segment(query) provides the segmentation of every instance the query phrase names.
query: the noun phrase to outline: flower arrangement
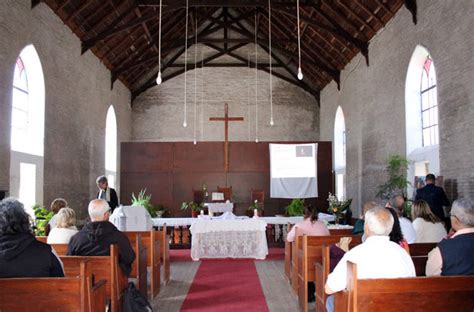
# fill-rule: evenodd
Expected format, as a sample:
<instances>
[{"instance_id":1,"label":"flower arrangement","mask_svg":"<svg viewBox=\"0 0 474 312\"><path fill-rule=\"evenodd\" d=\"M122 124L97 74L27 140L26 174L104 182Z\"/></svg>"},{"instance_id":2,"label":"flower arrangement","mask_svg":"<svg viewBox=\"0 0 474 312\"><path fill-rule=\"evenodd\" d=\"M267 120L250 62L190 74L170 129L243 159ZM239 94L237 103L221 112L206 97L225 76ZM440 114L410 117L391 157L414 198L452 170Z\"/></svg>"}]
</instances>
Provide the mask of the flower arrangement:
<instances>
[{"instance_id":1,"label":"flower arrangement","mask_svg":"<svg viewBox=\"0 0 474 312\"><path fill-rule=\"evenodd\" d=\"M304 213L304 199L293 199L289 206L287 208L287 215L290 216L302 216Z\"/></svg>"},{"instance_id":2,"label":"flower arrangement","mask_svg":"<svg viewBox=\"0 0 474 312\"><path fill-rule=\"evenodd\" d=\"M337 224L342 215L350 206L351 205L352 199L344 200L345 201L340 201L337 196L330 193L327 200L329 203L328 213L333 214L336 216L336 222Z\"/></svg>"},{"instance_id":3,"label":"flower arrangement","mask_svg":"<svg viewBox=\"0 0 474 312\"><path fill-rule=\"evenodd\" d=\"M35 236L46 236L45 229L50 220L54 215L55 214L51 211L46 209L40 205L37 204L32 207L34 211L35 218L33 226L33 229Z\"/></svg>"},{"instance_id":4,"label":"flower arrangement","mask_svg":"<svg viewBox=\"0 0 474 312\"><path fill-rule=\"evenodd\" d=\"M263 206L261 202L260 203L257 199L246 209L249 211L254 211L256 209L258 211L263 211Z\"/></svg>"},{"instance_id":5,"label":"flower arrangement","mask_svg":"<svg viewBox=\"0 0 474 312\"><path fill-rule=\"evenodd\" d=\"M188 208L195 212L200 212L200 211L203 207L202 203L201 205L193 201L189 201L191 202L183 202L181 206L181 210L187 210Z\"/></svg>"},{"instance_id":6,"label":"flower arrangement","mask_svg":"<svg viewBox=\"0 0 474 312\"><path fill-rule=\"evenodd\" d=\"M146 195L146 188L141 190L137 197L133 192L131 201L133 206L141 206L145 208L149 213L152 218L154 218L158 216L158 212L160 209L160 207L155 207L151 202L151 194ZM164 211L160 214L162 215L165 210L164 207L160 206L163 210Z\"/></svg>"}]
</instances>

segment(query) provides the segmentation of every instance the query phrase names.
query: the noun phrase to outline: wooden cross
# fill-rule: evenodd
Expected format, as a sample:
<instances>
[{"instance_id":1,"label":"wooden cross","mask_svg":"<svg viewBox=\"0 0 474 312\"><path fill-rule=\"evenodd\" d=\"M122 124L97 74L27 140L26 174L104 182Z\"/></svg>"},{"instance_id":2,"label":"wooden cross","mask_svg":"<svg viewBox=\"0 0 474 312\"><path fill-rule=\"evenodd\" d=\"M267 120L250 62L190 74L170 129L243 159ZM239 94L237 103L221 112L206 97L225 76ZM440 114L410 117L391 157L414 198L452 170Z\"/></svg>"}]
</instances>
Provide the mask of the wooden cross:
<instances>
[{"instance_id":1,"label":"wooden cross","mask_svg":"<svg viewBox=\"0 0 474 312\"><path fill-rule=\"evenodd\" d=\"M224 158L225 172L228 172L229 168L229 150L228 129L228 125L229 121L242 121L245 119L242 117L229 117L228 114L228 105L229 104L225 103L225 113L224 117L210 117L209 120L212 121L224 121L225 129L225 137L224 154Z\"/></svg>"}]
</instances>

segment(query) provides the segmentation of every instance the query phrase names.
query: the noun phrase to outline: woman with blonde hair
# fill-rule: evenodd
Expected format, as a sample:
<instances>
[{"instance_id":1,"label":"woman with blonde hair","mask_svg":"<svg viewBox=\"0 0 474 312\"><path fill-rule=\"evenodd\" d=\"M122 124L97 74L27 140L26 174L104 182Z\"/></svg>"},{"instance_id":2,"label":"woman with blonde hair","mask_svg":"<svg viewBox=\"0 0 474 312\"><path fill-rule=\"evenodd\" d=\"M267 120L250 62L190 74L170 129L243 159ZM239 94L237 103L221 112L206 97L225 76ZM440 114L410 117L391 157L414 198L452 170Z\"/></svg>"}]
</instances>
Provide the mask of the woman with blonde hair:
<instances>
[{"instance_id":1,"label":"woman with blonde hair","mask_svg":"<svg viewBox=\"0 0 474 312\"><path fill-rule=\"evenodd\" d=\"M431 210L429 205L426 201L422 200L415 200L412 206L412 213L413 226L415 230L416 234L416 243L435 242L440 242L444 238L446 238L447 234L445 227L443 223Z\"/></svg>"},{"instance_id":2,"label":"woman with blonde hair","mask_svg":"<svg viewBox=\"0 0 474 312\"><path fill-rule=\"evenodd\" d=\"M74 236L78 231L75 225L76 223L76 215L74 210L70 208L66 207L60 209L57 215L56 225L49 234L47 241L48 244L68 244L72 236Z\"/></svg>"}]
</instances>

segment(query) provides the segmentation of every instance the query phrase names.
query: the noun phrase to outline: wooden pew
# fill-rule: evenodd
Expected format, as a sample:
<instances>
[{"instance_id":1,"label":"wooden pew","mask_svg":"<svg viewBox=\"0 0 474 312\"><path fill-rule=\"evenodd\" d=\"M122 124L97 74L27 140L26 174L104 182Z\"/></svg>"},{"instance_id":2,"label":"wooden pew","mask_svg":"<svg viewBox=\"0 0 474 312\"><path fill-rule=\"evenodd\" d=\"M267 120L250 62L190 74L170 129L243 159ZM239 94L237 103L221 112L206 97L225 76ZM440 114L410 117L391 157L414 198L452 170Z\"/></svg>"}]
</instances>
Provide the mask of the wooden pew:
<instances>
[{"instance_id":1,"label":"wooden pew","mask_svg":"<svg viewBox=\"0 0 474 312\"><path fill-rule=\"evenodd\" d=\"M4 312L33 311L77 311L86 312L105 311L106 295L106 280L97 281L94 285L91 269L91 264L87 261L81 261L78 270L78 275L62 278L6 278L0 279L0 311Z\"/></svg>"},{"instance_id":2,"label":"wooden pew","mask_svg":"<svg viewBox=\"0 0 474 312\"><path fill-rule=\"evenodd\" d=\"M80 263L87 260L91 267L92 275L93 273L95 279L107 280L106 294L106 298L111 301L111 312L117 312L121 310L121 297L127 286L128 279L122 270L119 265L118 247L115 245L111 245L110 256L62 256L60 257L63 263L66 277L70 277L77 276L79 273Z\"/></svg>"},{"instance_id":3,"label":"wooden pew","mask_svg":"<svg viewBox=\"0 0 474 312\"><path fill-rule=\"evenodd\" d=\"M357 267L354 263L348 262L347 281L347 290L338 293L335 299L335 311L345 311L355 312L362 311L366 312L377 311L408 311L428 311L432 312L445 311L455 312L460 311L472 312L474 309L474 276L455 276L400 278L396 279L367 279L357 280Z\"/></svg>"},{"instance_id":4,"label":"wooden pew","mask_svg":"<svg viewBox=\"0 0 474 312\"><path fill-rule=\"evenodd\" d=\"M298 278L298 297L301 309L306 312L308 309L308 282L315 282L315 262L322 263L322 246L333 244L339 242L341 237L352 237L351 245L359 244L361 241L361 236L357 235L341 235L319 236L311 236L303 235L302 237L298 237L298 240L301 239L301 245L297 244L299 249L297 252Z\"/></svg>"},{"instance_id":5,"label":"wooden pew","mask_svg":"<svg viewBox=\"0 0 474 312\"><path fill-rule=\"evenodd\" d=\"M428 253L436 247L438 243L414 243L409 245L410 255L412 259L415 266L416 276L425 276L425 271L426 265L428 258Z\"/></svg>"},{"instance_id":6,"label":"wooden pew","mask_svg":"<svg viewBox=\"0 0 474 312\"><path fill-rule=\"evenodd\" d=\"M147 273L146 268L149 267L150 268L151 278L150 284L151 292L150 296L152 300L156 296L157 296L160 290L160 247L161 246L157 232L158 231L153 230L149 231L124 232L127 236L131 242L137 241L137 237L141 237L141 243L143 247L145 247L147 252L146 263L141 265L145 268L144 272L145 276L144 280L146 284L146 275ZM134 275L135 270L137 270L139 266L134 266L132 273ZM134 249L137 255L137 247L135 245ZM131 244L133 246L136 244Z\"/></svg>"},{"instance_id":7,"label":"wooden pew","mask_svg":"<svg viewBox=\"0 0 474 312\"><path fill-rule=\"evenodd\" d=\"M330 272L330 245L323 245L321 249L321 262L315 262L315 277L316 283L315 281L316 289L316 311L326 311L326 299L327 297L325 293L325 286L327 278Z\"/></svg>"},{"instance_id":8,"label":"wooden pew","mask_svg":"<svg viewBox=\"0 0 474 312\"><path fill-rule=\"evenodd\" d=\"M168 235L167 234L167 228L166 224L164 224L161 230L157 230L156 233L157 237L160 242L160 246L161 248L160 253L161 257L160 259L163 266L163 281L164 285L167 285L170 279L170 262L169 245L170 239Z\"/></svg>"},{"instance_id":9,"label":"wooden pew","mask_svg":"<svg viewBox=\"0 0 474 312\"><path fill-rule=\"evenodd\" d=\"M41 241L39 242L47 243L47 236L36 236L36 240Z\"/></svg>"}]
</instances>

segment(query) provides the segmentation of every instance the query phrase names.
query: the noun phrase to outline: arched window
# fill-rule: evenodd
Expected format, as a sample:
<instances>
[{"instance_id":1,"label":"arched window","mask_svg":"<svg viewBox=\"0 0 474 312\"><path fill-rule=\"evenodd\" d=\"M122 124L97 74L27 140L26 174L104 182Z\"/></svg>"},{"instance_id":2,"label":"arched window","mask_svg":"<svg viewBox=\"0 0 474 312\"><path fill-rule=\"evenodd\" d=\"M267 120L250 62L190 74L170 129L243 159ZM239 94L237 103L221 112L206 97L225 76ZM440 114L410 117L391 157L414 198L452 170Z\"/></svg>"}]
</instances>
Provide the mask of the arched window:
<instances>
[{"instance_id":1,"label":"arched window","mask_svg":"<svg viewBox=\"0 0 474 312\"><path fill-rule=\"evenodd\" d=\"M117 125L115 112L113 106L111 105L108 110L106 120L105 143L105 165L106 173L110 187L115 188L115 184L117 173Z\"/></svg>"},{"instance_id":2,"label":"arched window","mask_svg":"<svg viewBox=\"0 0 474 312\"><path fill-rule=\"evenodd\" d=\"M422 72L420 92L421 98L422 126L422 146L428 146L438 144L439 140L438 127L438 107L437 98L436 75L434 64L430 56L428 55L424 63Z\"/></svg>"},{"instance_id":3,"label":"arched window","mask_svg":"<svg viewBox=\"0 0 474 312\"><path fill-rule=\"evenodd\" d=\"M434 60L427 49L420 45L415 48L409 64L407 74L405 94L406 144L406 154L410 164L407 174L407 179L413 184L416 176L422 177L429 173L439 174L439 126L437 88L437 80ZM409 196L413 194L413 188L409 186L408 191Z\"/></svg>"},{"instance_id":4,"label":"arched window","mask_svg":"<svg viewBox=\"0 0 474 312\"><path fill-rule=\"evenodd\" d=\"M31 207L35 204L42 204L43 198L43 166L44 144L44 104L45 100L44 79L41 64L37 52L33 46L29 45L22 50L16 61L14 69L12 96L11 141L10 182L10 194L20 199L24 204L26 209L31 213Z\"/></svg>"},{"instance_id":5,"label":"arched window","mask_svg":"<svg viewBox=\"0 0 474 312\"><path fill-rule=\"evenodd\" d=\"M334 129L334 163L336 179L336 194L339 199L345 198L346 192L345 188L346 166L346 135L345 120L343 112L341 107L339 106L336 113Z\"/></svg>"}]
</instances>

